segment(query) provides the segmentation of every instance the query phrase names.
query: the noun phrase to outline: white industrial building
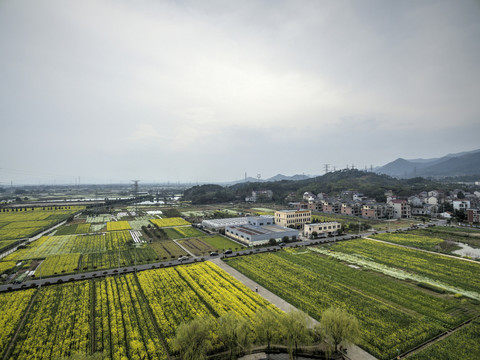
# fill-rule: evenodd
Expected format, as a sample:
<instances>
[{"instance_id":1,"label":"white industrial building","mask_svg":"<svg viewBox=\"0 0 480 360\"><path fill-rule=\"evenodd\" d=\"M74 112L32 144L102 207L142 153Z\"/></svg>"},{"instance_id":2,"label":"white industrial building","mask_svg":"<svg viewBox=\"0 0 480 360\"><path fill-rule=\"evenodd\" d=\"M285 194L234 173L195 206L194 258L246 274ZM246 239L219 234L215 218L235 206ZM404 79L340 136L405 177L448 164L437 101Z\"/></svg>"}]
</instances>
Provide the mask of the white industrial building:
<instances>
[{"instance_id":1,"label":"white industrial building","mask_svg":"<svg viewBox=\"0 0 480 360\"><path fill-rule=\"evenodd\" d=\"M311 238L314 231L317 235L317 237L326 237L332 235L337 235L339 230L341 229L341 224L337 222L325 222L321 223L313 223L304 225L304 236L307 238Z\"/></svg>"},{"instance_id":2,"label":"white industrial building","mask_svg":"<svg viewBox=\"0 0 480 360\"><path fill-rule=\"evenodd\" d=\"M245 225L250 223L253 224L264 225L273 224L273 216L267 215L256 217L245 217L231 218L208 220L203 220L202 225L207 228L217 230L223 229L229 226L234 226Z\"/></svg>"},{"instance_id":3,"label":"white industrial building","mask_svg":"<svg viewBox=\"0 0 480 360\"><path fill-rule=\"evenodd\" d=\"M249 246L260 245L267 244L272 238L279 242L286 236L290 239L297 239L299 234L298 230L283 227L271 224L267 225L255 225L251 223L251 224L232 226L225 227L225 235L245 244ZM261 224L261 221L257 222Z\"/></svg>"}]
</instances>

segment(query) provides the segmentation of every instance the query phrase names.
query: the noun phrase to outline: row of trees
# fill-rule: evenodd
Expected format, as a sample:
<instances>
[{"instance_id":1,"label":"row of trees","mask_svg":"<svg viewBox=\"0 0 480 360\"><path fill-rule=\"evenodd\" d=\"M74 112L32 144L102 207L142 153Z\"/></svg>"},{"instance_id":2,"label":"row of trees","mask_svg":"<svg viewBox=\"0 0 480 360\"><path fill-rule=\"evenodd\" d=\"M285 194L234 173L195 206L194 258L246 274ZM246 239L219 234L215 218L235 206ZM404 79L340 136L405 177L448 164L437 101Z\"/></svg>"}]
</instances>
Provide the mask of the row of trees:
<instances>
[{"instance_id":1,"label":"row of trees","mask_svg":"<svg viewBox=\"0 0 480 360\"><path fill-rule=\"evenodd\" d=\"M272 344L283 345L287 347L290 359L298 352L298 347L304 345L323 344L327 353L337 352L339 344L357 341L360 333L358 319L339 308L330 308L323 313L320 322L313 326L308 315L301 311L297 310L286 313L270 308L261 308L256 312L251 320L230 312L216 319L210 318L196 318L189 322L183 323L177 328L172 348L185 360L199 360L206 359L208 353L226 351L229 359L236 359L239 355L248 351L253 344L264 346L270 351Z\"/></svg>"}]
</instances>

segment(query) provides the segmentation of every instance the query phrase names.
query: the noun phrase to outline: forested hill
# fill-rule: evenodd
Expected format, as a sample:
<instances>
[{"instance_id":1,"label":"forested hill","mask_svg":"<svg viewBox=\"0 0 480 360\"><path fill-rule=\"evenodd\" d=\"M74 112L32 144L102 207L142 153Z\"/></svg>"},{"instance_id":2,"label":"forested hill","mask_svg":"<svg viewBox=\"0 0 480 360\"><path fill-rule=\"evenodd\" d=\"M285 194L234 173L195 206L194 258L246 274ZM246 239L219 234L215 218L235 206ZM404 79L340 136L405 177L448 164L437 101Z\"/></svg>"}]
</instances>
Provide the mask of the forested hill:
<instances>
[{"instance_id":1,"label":"forested hill","mask_svg":"<svg viewBox=\"0 0 480 360\"><path fill-rule=\"evenodd\" d=\"M280 203L288 202L287 196L293 192L297 198L301 198L302 194L307 191L317 194L324 193L335 195L345 190L351 190L360 192L369 197L381 201L385 199L384 194L386 190L391 190L398 196L410 196L425 190L448 190L454 187L421 178L416 178L400 180L384 175L354 169L331 172L318 177L295 181L282 181L238 184L227 187L223 187L219 185L207 185L195 186L185 191L184 199L196 204L218 203L239 200L244 200L245 196L249 196L253 190L273 190L273 201Z\"/></svg>"}]
</instances>

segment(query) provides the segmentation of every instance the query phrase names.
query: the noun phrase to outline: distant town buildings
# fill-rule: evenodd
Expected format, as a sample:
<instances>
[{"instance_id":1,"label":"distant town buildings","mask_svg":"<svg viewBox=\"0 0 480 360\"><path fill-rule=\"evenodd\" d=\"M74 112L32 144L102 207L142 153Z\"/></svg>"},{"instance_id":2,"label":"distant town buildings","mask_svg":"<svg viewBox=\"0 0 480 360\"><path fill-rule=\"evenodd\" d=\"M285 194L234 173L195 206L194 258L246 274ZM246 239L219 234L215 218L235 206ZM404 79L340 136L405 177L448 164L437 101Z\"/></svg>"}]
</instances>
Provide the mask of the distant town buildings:
<instances>
[{"instance_id":1,"label":"distant town buildings","mask_svg":"<svg viewBox=\"0 0 480 360\"><path fill-rule=\"evenodd\" d=\"M381 202L369 198L362 193L352 190L341 191L335 197L324 193L317 193L307 191L302 194L302 201L298 202L293 201L299 198L293 193L289 194L286 199L294 210L287 210L277 211L274 216L275 224L286 227L293 227L299 229L305 224L311 223L311 212L343 215L368 219L407 219L413 216L453 218L462 221L467 221L467 210L472 209L471 214L472 219L477 219L475 213L480 207L480 191L470 192L461 189L445 192L440 190L433 189L422 191L415 195L403 198L398 197L391 189L384 192L386 202Z\"/></svg>"},{"instance_id":2,"label":"distant town buildings","mask_svg":"<svg viewBox=\"0 0 480 360\"><path fill-rule=\"evenodd\" d=\"M480 210L476 209L467 209L467 220L469 224L479 224L480 222Z\"/></svg>"},{"instance_id":3,"label":"distant town buildings","mask_svg":"<svg viewBox=\"0 0 480 360\"><path fill-rule=\"evenodd\" d=\"M470 200L458 199L457 200L453 200L453 206L454 210L463 211L465 211L471 207L470 204Z\"/></svg>"},{"instance_id":4,"label":"distant town buildings","mask_svg":"<svg viewBox=\"0 0 480 360\"><path fill-rule=\"evenodd\" d=\"M411 217L411 209L410 204L409 206L406 200L404 200L395 199L391 201L391 205L393 206L393 212L392 214L394 219L409 218Z\"/></svg>"}]
</instances>

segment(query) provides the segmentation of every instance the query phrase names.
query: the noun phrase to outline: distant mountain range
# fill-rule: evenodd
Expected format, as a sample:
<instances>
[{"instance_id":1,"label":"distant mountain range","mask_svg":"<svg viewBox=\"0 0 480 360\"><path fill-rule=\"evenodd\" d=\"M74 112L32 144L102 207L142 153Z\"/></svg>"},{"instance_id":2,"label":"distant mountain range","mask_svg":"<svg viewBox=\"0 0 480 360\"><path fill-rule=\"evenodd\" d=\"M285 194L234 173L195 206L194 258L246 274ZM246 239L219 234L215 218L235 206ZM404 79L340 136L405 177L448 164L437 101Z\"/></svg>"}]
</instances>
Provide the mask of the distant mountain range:
<instances>
[{"instance_id":1,"label":"distant mountain range","mask_svg":"<svg viewBox=\"0 0 480 360\"><path fill-rule=\"evenodd\" d=\"M269 182L273 182L287 180L292 181L299 180L303 180L311 178L312 176L300 174L298 174L291 176L287 176L282 174L278 174L274 176L266 179L261 179L250 177L226 183L222 183L222 185L227 186L238 184L251 182L252 183Z\"/></svg>"},{"instance_id":2,"label":"distant mountain range","mask_svg":"<svg viewBox=\"0 0 480 360\"><path fill-rule=\"evenodd\" d=\"M375 173L384 174L398 178L429 177L435 178L450 177L472 175L480 175L480 149L474 151L450 154L440 158L426 159L414 159L408 160L400 158L385 165L375 169Z\"/></svg>"}]
</instances>

